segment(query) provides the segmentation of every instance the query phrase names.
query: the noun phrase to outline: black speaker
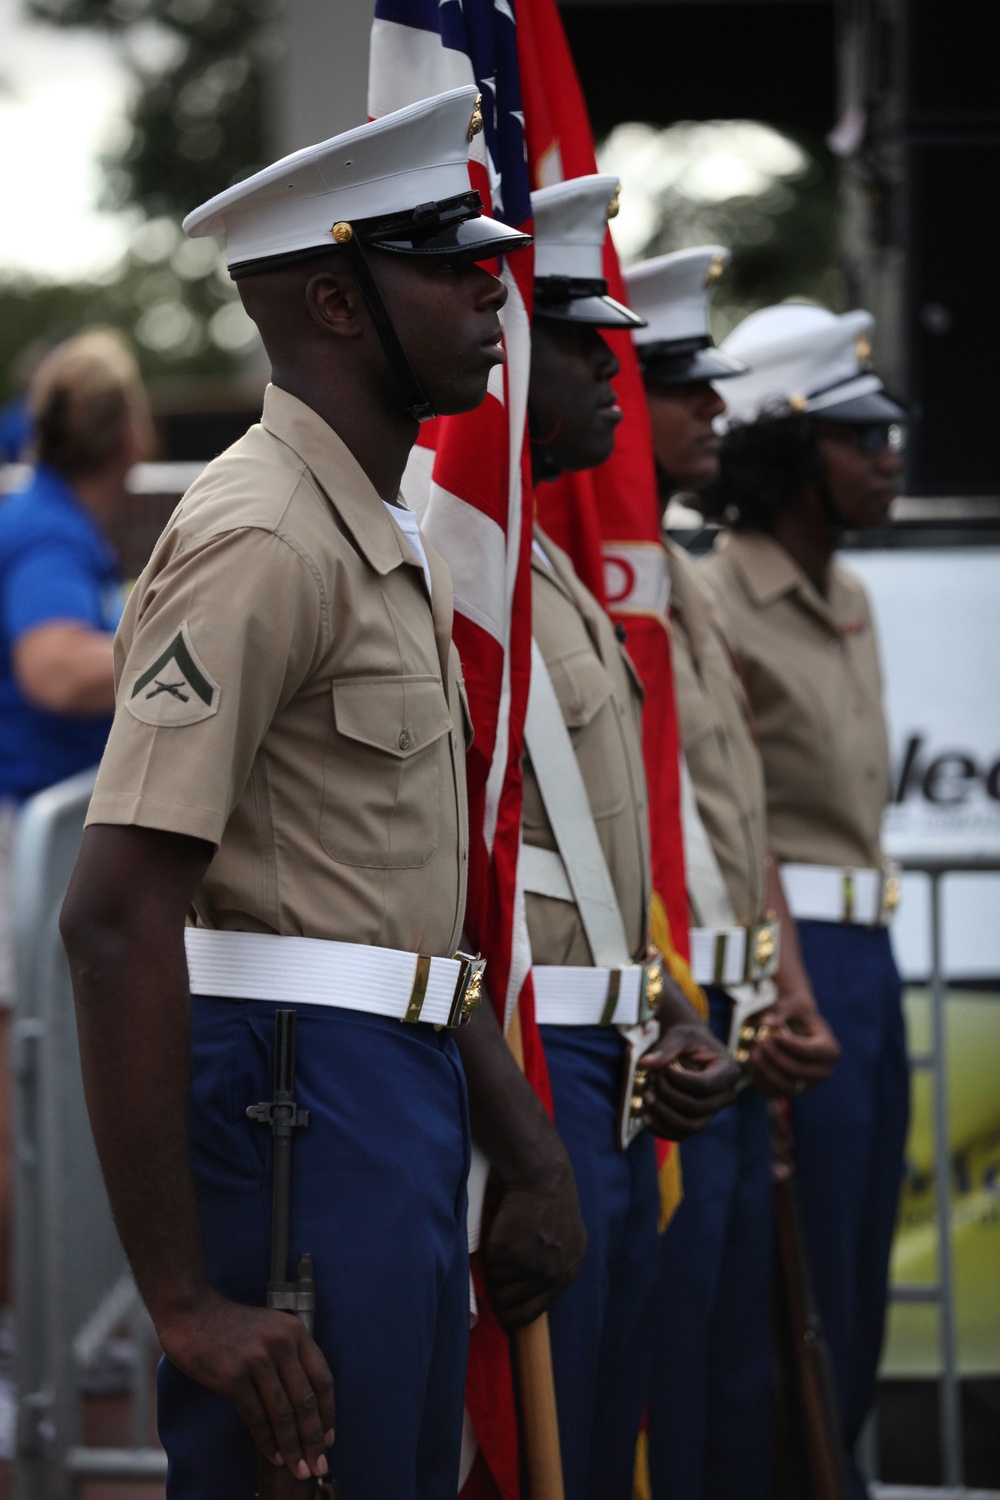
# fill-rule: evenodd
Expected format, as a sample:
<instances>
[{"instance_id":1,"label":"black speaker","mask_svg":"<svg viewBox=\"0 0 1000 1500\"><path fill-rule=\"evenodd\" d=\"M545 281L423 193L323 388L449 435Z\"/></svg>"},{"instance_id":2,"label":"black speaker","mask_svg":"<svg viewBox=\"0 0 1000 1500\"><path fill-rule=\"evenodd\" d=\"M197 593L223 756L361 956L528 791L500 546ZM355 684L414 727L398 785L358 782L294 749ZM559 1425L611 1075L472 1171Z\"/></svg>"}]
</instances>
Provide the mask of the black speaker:
<instances>
[{"instance_id":1,"label":"black speaker","mask_svg":"<svg viewBox=\"0 0 1000 1500\"><path fill-rule=\"evenodd\" d=\"M842 16L842 119L854 124L844 135L845 262L851 302L869 307L877 319L876 363L915 408L905 487L912 495L996 497L1000 492L1000 279L995 268L1000 244L1000 95L996 82L996 9L982 0L845 0Z\"/></svg>"}]
</instances>

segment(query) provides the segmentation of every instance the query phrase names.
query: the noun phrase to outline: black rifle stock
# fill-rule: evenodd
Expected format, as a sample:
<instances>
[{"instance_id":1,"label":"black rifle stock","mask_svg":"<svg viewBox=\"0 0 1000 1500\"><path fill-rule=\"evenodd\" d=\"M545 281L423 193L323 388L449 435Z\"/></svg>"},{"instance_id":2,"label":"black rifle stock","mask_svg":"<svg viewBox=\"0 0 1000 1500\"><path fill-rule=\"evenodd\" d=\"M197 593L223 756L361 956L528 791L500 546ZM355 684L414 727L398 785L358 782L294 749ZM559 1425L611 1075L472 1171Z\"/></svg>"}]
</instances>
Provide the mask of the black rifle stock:
<instances>
[{"instance_id":1,"label":"black rifle stock","mask_svg":"<svg viewBox=\"0 0 1000 1500\"><path fill-rule=\"evenodd\" d=\"M309 1126L309 1112L298 1108L295 1098L296 1011L282 1008L275 1015L273 1099L248 1107L246 1116L270 1127L273 1137L273 1160L270 1273L266 1302L267 1307L292 1313L301 1319L310 1335L313 1331L315 1295L312 1256L304 1252L298 1258L296 1278L289 1279L292 1144L295 1130ZM337 1486L329 1479L300 1480L283 1467L274 1467L258 1450L255 1477L255 1500L337 1500Z\"/></svg>"},{"instance_id":2,"label":"black rifle stock","mask_svg":"<svg viewBox=\"0 0 1000 1500\"><path fill-rule=\"evenodd\" d=\"M790 1352L798 1408L806 1459L815 1500L851 1500L831 1360L815 1296L803 1232L794 1174L789 1167L776 1174L773 1186L778 1274L779 1321L783 1324Z\"/></svg>"}]
</instances>

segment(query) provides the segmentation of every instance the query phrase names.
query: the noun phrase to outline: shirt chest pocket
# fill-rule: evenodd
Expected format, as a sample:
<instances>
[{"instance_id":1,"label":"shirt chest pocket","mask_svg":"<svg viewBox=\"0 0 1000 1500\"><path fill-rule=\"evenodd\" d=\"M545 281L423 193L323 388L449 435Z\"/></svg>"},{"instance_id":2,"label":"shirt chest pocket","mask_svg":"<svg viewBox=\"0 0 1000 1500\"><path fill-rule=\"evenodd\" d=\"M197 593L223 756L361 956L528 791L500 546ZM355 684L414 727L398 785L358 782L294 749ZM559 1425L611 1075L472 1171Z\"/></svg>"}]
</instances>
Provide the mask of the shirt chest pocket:
<instances>
[{"instance_id":1,"label":"shirt chest pocket","mask_svg":"<svg viewBox=\"0 0 1000 1500\"><path fill-rule=\"evenodd\" d=\"M443 794L451 795L453 775L450 739L452 720L441 681L431 676L346 678L332 683L332 722L326 748L320 840L329 856L340 863L371 868L412 868L427 864L437 849Z\"/></svg>"}]
</instances>

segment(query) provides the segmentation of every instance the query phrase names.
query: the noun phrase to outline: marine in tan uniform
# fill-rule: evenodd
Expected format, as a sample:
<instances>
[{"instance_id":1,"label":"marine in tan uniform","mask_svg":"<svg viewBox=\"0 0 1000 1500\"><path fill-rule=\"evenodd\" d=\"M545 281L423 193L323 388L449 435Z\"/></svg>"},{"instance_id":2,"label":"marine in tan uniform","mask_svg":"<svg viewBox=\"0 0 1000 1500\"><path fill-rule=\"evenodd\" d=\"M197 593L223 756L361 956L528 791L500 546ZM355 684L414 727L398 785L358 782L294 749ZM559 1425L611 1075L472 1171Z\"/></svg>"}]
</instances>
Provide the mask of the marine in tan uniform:
<instances>
[{"instance_id":1,"label":"marine in tan uniform","mask_svg":"<svg viewBox=\"0 0 1000 1500\"><path fill-rule=\"evenodd\" d=\"M537 1013L553 1091L556 1121L573 1162L589 1239L581 1273L549 1313L566 1500L630 1500L634 1457L652 1351L652 1301L657 1279L659 1197L654 1146L648 1130L623 1132L622 1111L633 1095L626 1071L631 1046L619 1028L631 1028L649 1080L635 1091L645 1123L674 1140L695 1133L733 1098L736 1067L668 981L658 1008L661 1035L642 1038L651 881L647 797L641 752L641 686L606 614L579 581L567 556L538 531L532 560L534 659L526 735L523 868ZM536 291L529 404L535 480L591 467L610 456L619 415L611 382L619 367L599 329L635 325L635 317L607 296L601 276L601 253L615 178L593 175L533 193ZM596 893L589 877L602 865L608 884Z\"/></svg>"},{"instance_id":2,"label":"marine in tan uniform","mask_svg":"<svg viewBox=\"0 0 1000 1500\"><path fill-rule=\"evenodd\" d=\"M884 869L878 828L890 783L877 647L871 614L862 586L833 555L845 531L885 525L901 467L898 446L904 411L886 396L870 364L873 319L862 311L836 316L817 306L783 305L752 314L723 345L752 369L727 385L730 410L717 500L734 520L707 567L753 707L765 770L770 835L818 1004L836 1033L844 1053L829 1084L793 1104L793 1131L806 1236L817 1294L834 1362L845 1449L855 1497L868 1493L853 1452L873 1396L884 1321L888 1260L901 1178L908 1105L908 1079L898 977L886 925L895 892L895 877Z\"/></svg>"},{"instance_id":3,"label":"marine in tan uniform","mask_svg":"<svg viewBox=\"0 0 1000 1500\"><path fill-rule=\"evenodd\" d=\"M332 1473L346 1498L451 1500L457 1489L469 1299L465 1198L470 1143L466 1089L453 1029L475 1005L475 967L452 957L462 932L468 850L463 769L467 723L451 629L449 574L397 501L400 476L422 416L475 407L498 360L504 285L476 262L523 245L526 238L480 215L468 181L468 140L477 92L467 87L419 104L277 163L188 216L189 234L226 232L229 266L273 362L261 423L208 468L179 506L132 595L117 644L118 707L63 918L77 995L82 1062L92 1123L118 1226L167 1357L159 1375L159 1428L169 1457L168 1495L186 1500L236 1500L253 1493L254 1448L302 1479ZM582 1236L566 1153L508 1054L487 1007L466 1031L479 1034L470 1074L474 1120L502 1184L489 1261L519 1287L510 1313L562 1288L581 1252ZM298 1016L297 1104L309 1111L293 1147L291 1253L312 1252L318 1293L314 1340L297 1319L262 1307L268 1275L270 1132L246 1111L271 1098L275 1010L291 1004Z\"/></svg>"},{"instance_id":4,"label":"marine in tan uniform","mask_svg":"<svg viewBox=\"0 0 1000 1500\"><path fill-rule=\"evenodd\" d=\"M650 1478L654 1497L771 1500L774 1490L771 1450L771 1291L773 1255L770 1130L764 1095L796 1093L827 1076L837 1050L816 1009L768 850L764 773L747 698L699 565L664 533L677 712L688 784L684 812L693 973L706 986L715 1034L728 1038L743 1016L760 1027L758 1045L740 1050L753 1085L704 1132L682 1148L685 1196L664 1238L658 1305L657 1344L648 1415ZM744 366L713 347L708 320L710 296L729 256L722 247L708 246L674 253L633 267L625 275L630 301L648 322L635 336L648 398L662 508L676 492L696 494L717 476L719 442L713 427L729 382Z\"/></svg>"}]
</instances>

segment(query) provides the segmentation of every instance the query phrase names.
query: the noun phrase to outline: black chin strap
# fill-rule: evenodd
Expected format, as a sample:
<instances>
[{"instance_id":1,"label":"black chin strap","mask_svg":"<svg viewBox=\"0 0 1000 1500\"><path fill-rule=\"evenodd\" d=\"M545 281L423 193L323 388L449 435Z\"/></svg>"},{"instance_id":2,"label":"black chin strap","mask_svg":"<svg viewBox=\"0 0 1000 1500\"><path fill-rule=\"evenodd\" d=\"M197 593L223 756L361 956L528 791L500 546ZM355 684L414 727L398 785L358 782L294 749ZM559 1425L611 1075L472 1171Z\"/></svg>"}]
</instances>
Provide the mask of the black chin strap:
<instances>
[{"instance_id":1,"label":"black chin strap","mask_svg":"<svg viewBox=\"0 0 1000 1500\"><path fill-rule=\"evenodd\" d=\"M527 410L529 441L531 452L533 483L553 482L560 477L562 471L555 456L547 445L552 440L539 433L537 420L529 398Z\"/></svg>"},{"instance_id":2,"label":"black chin strap","mask_svg":"<svg viewBox=\"0 0 1000 1500\"><path fill-rule=\"evenodd\" d=\"M814 428L810 425L810 432L813 461L813 481L825 519L833 532L838 536L850 529L837 510L832 497Z\"/></svg>"},{"instance_id":3,"label":"black chin strap","mask_svg":"<svg viewBox=\"0 0 1000 1500\"><path fill-rule=\"evenodd\" d=\"M407 413L417 421L422 422L435 417L436 413L427 398L414 372L386 308L357 234L340 244L347 256L359 290L401 392Z\"/></svg>"}]
</instances>

